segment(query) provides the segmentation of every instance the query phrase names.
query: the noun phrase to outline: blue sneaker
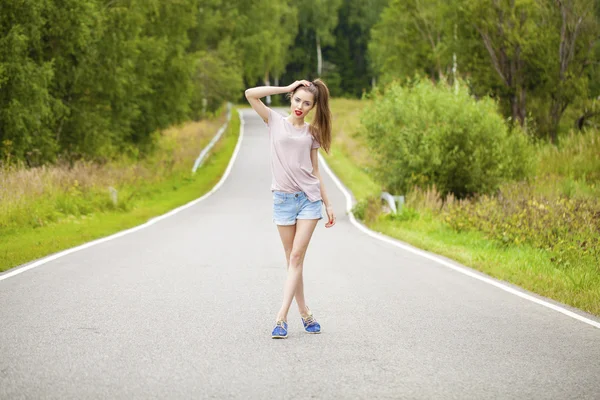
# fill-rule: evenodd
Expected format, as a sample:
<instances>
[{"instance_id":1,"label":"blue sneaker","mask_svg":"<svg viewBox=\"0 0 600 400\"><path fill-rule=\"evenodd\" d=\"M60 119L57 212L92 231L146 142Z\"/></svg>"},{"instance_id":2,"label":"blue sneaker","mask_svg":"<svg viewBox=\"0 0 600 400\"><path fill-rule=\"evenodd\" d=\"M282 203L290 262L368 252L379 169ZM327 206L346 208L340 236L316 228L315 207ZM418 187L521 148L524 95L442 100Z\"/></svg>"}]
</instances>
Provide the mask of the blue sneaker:
<instances>
[{"instance_id":1,"label":"blue sneaker","mask_svg":"<svg viewBox=\"0 0 600 400\"><path fill-rule=\"evenodd\" d=\"M307 333L317 334L321 333L321 328L319 323L315 320L313 315L311 311L307 308L308 312L308 316L306 318L301 316L304 327L304 328Z\"/></svg>"},{"instance_id":2,"label":"blue sneaker","mask_svg":"<svg viewBox=\"0 0 600 400\"><path fill-rule=\"evenodd\" d=\"M276 325L272 332L272 338L275 339L282 339L287 338L288 333L287 332L288 326L286 322L281 320L277 321Z\"/></svg>"}]
</instances>

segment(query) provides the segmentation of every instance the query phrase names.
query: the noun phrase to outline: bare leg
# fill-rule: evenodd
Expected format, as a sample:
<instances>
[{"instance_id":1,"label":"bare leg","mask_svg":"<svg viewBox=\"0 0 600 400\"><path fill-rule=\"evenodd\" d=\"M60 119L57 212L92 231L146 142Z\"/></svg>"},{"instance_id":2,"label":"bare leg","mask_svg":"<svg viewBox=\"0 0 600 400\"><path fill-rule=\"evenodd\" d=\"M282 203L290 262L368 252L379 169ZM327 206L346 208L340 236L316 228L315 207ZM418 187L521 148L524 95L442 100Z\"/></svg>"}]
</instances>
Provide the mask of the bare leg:
<instances>
[{"instance_id":1,"label":"bare leg","mask_svg":"<svg viewBox=\"0 0 600 400\"><path fill-rule=\"evenodd\" d=\"M300 299L296 298L301 314L306 315L306 306L304 303L303 282L301 289L301 293L298 293L299 286L303 280L302 272L303 268L303 261L311 238L318 221L319 220L297 220L296 229L292 245L292 249L289 254L288 270L288 274L284 289L284 297L282 306L277 316L277 320L287 320L287 315L292 301L295 294L299 295Z\"/></svg>"},{"instance_id":2,"label":"bare leg","mask_svg":"<svg viewBox=\"0 0 600 400\"><path fill-rule=\"evenodd\" d=\"M278 226L278 230L281 238L285 253L287 270L289 270L290 260L290 255L292 251L294 239L296 232L296 225L292 225L290 226ZM303 286L303 274L301 273L299 281L297 284L296 290L294 295L300 314L304 317L308 316L308 311L305 300ZM305 252L300 263L302 267L306 252Z\"/></svg>"}]
</instances>

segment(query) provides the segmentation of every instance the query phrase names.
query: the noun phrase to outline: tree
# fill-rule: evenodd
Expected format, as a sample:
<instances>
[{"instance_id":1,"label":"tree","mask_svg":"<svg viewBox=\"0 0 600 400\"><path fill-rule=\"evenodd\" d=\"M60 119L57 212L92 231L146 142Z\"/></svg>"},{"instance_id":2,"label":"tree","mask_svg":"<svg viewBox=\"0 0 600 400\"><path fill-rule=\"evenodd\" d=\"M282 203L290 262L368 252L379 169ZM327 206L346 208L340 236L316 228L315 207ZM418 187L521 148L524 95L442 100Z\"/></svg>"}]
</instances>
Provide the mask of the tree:
<instances>
[{"instance_id":1,"label":"tree","mask_svg":"<svg viewBox=\"0 0 600 400\"><path fill-rule=\"evenodd\" d=\"M26 6L15 0L0 1L0 148L5 159L24 160L31 162L32 157L39 158L39 161L54 160L58 148L52 127L57 119L55 114L61 112L60 106L51 95L51 88L54 75L53 60L44 58L44 27L49 6L48 2L34 2Z\"/></svg>"},{"instance_id":2,"label":"tree","mask_svg":"<svg viewBox=\"0 0 600 400\"><path fill-rule=\"evenodd\" d=\"M299 16L299 28L302 35L309 35L314 36L317 57L316 76L321 78L323 66L322 51L322 46L334 45L335 39L333 32L338 22L338 12L343 0L307 0L300 9Z\"/></svg>"},{"instance_id":3,"label":"tree","mask_svg":"<svg viewBox=\"0 0 600 400\"><path fill-rule=\"evenodd\" d=\"M556 143L558 136L558 125L565 110L577 97L587 97L588 91L587 72L593 60L592 56L594 47L600 38L600 26L594 12L594 0L556 0L552 3L540 2L546 14L546 20L560 26L560 31L555 30L554 50L558 50L554 60L552 73L551 86L547 88L550 96L549 118L550 122L548 130L552 141ZM595 114L585 114L583 115L588 118Z\"/></svg>"},{"instance_id":4,"label":"tree","mask_svg":"<svg viewBox=\"0 0 600 400\"><path fill-rule=\"evenodd\" d=\"M152 141L151 133L188 117L192 87L191 59L186 51L188 44L187 31L194 25L197 0L174 0L166 4L158 0L46 0L38 2L6 1L0 2L0 87L0 144L2 152L28 161L30 165L53 160L60 154L69 159L109 157L127 148L137 151Z\"/></svg>"},{"instance_id":5,"label":"tree","mask_svg":"<svg viewBox=\"0 0 600 400\"><path fill-rule=\"evenodd\" d=\"M383 79L384 83L399 77L410 77L417 73L424 73L437 80L445 78L452 65L452 54L455 20L456 22L454 7L441 0L392 0L382 13L380 21L372 28L372 39L369 45L369 54L375 70Z\"/></svg>"},{"instance_id":6,"label":"tree","mask_svg":"<svg viewBox=\"0 0 600 400\"><path fill-rule=\"evenodd\" d=\"M486 0L474 0L465 3L466 17L480 37L487 52L489 61L501 83L500 96L508 100L513 121L517 121L521 126L525 125L527 114L527 80L528 62L535 58L535 52L539 50L537 46L540 42L534 38L538 34L536 22L539 18L539 10L534 0L516 0L504 1L494 0L490 6Z\"/></svg>"},{"instance_id":7,"label":"tree","mask_svg":"<svg viewBox=\"0 0 600 400\"><path fill-rule=\"evenodd\" d=\"M277 80L285 68L288 58L288 50L297 32L297 10L291 1L266 0L264 1L255 1L245 5L246 9L244 16L240 21L243 27L243 33L238 42L240 46L244 69L244 75L247 81L254 83L258 78L262 78L265 85L270 85L273 74ZM270 105L270 96L266 101Z\"/></svg>"},{"instance_id":8,"label":"tree","mask_svg":"<svg viewBox=\"0 0 600 400\"><path fill-rule=\"evenodd\" d=\"M324 48L323 53L335 68L335 71L325 71L324 76L330 86L331 93L336 95L347 94L358 97L372 85L373 72L367 54L367 47L370 40L370 30L378 20L383 9L387 4L389 0L344 0L338 14L338 24L334 31L335 39L335 46ZM339 93L335 93L335 82L336 78L339 82Z\"/></svg>"},{"instance_id":9,"label":"tree","mask_svg":"<svg viewBox=\"0 0 600 400\"><path fill-rule=\"evenodd\" d=\"M215 111L224 101L238 98L243 89L244 63L240 56L238 40L244 36L243 23L245 19L243 3L239 1L209 0L203 0L198 3L197 22L188 33L190 41L187 51L192 54L194 66L193 80L194 84L191 107L193 119L201 119L207 111Z\"/></svg>"}]
</instances>

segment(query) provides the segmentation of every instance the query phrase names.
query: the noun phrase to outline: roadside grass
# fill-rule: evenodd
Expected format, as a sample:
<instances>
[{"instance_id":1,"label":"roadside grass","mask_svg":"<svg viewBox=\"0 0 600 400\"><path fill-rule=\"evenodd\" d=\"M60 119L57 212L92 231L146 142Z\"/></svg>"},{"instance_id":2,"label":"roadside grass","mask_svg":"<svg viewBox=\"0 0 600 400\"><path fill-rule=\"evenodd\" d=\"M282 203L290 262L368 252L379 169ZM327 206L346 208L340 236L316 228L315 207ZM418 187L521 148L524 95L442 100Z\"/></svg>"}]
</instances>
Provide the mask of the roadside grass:
<instances>
[{"instance_id":1,"label":"roadside grass","mask_svg":"<svg viewBox=\"0 0 600 400\"><path fill-rule=\"evenodd\" d=\"M388 216L381 216L368 224L371 229L402 240L415 246L444 256L481 271L496 278L519 286L533 292L596 315L600 315L600 275L592 271L590 265L570 268L559 268L552 260L552 255L544 250L525 245L515 246L505 246L488 238L483 233L476 231L457 232L452 229L438 217L427 212L421 211L399 222ZM401 215L397 219L403 219Z\"/></svg>"},{"instance_id":2,"label":"roadside grass","mask_svg":"<svg viewBox=\"0 0 600 400\"><path fill-rule=\"evenodd\" d=\"M538 193L550 197L555 197L559 195L569 198L600 198L600 136L598 132L591 129L581 133L571 132L560 139L558 146L540 145L537 151L538 156L537 180L536 187Z\"/></svg>"},{"instance_id":3,"label":"roadside grass","mask_svg":"<svg viewBox=\"0 0 600 400\"><path fill-rule=\"evenodd\" d=\"M166 130L155 154L137 164L121 160L103 168L96 165L79 166L81 171L52 171L48 176L48 171L28 171L42 176L37 180L48 187L21 188L21 194L16 206L8 206L7 196L1 197L0 220L0 272L22 264L143 223L152 218L195 199L210 191L219 180L228 164L238 139L240 123L238 113L233 109L228 129L215 146L201 168L192 176L191 169L195 159L226 119L222 116L211 121L193 122ZM114 204L106 187L109 181L118 191L118 204ZM12 179L11 174L27 172L21 171L3 171L4 182ZM73 177L72 172L80 179L89 179L82 185ZM60 176L53 182L49 175ZM84 178L87 173L97 178ZM96 170L96 175L92 174L90 168Z\"/></svg>"},{"instance_id":4,"label":"roadside grass","mask_svg":"<svg viewBox=\"0 0 600 400\"><path fill-rule=\"evenodd\" d=\"M500 242L484 232L473 229L455 230L446 220L444 211L437 209L438 201L435 195L407 196L407 203L402 212L395 216L383 213L379 202L380 186L372 181L367 172L371 162L366 147L360 139L360 112L366 104L365 100L332 99L331 105L334 116L334 140L330 156L323 154L334 172L354 194L359 204L355 210L369 228L421 248L447 257L499 279L595 315L600 316L600 268L593 258L582 254L581 258L568 265L557 264L552 252L532 246L526 243L513 244ZM543 147L538 150L540 178L533 182L537 193L556 193L565 195L565 191L576 197L596 196L598 185L592 181L595 169L584 159L570 169L568 176L561 176L563 167L559 164L573 159L578 152L577 147L583 151L586 144L572 144L576 139L566 142L559 150ZM571 154L562 155L561 150ZM575 183L569 187L569 180ZM590 154L596 149L592 147Z\"/></svg>"},{"instance_id":5,"label":"roadside grass","mask_svg":"<svg viewBox=\"0 0 600 400\"><path fill-rule=\"evenodd\" d=\"M331 105L333 117L333 126L331 154L327 155L322 152L328 163L338 176L352 191L355 198L361 200L373 196L379 196L382 188L372 180L368 173L371 162L368 151L360 139L360 122L359 115L366 103L363 101L339 98L331 100Z\"/></svg>"}]
</instances>

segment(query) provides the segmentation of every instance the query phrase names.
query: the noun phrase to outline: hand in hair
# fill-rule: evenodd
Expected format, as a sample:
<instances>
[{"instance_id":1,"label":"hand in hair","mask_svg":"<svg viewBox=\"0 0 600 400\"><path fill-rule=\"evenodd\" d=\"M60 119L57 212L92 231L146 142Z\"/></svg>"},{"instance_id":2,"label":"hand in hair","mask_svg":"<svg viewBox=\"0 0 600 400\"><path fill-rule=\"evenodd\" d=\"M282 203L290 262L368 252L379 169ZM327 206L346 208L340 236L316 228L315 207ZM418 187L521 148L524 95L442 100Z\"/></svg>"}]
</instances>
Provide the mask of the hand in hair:
<instances>
[{"instance_id":1,"label":"hand in hair","mask_svg":"<svg viewBox=\"0 0 600 400\"><path fill-rule=\"evenodd\" d=\"M305 80L298 80L300 81L296 81L288 86L289 92L292 92L297 89L300 85L306 86L310 86L313 84L309 81Z\"/></svg>"}]
</instances>

